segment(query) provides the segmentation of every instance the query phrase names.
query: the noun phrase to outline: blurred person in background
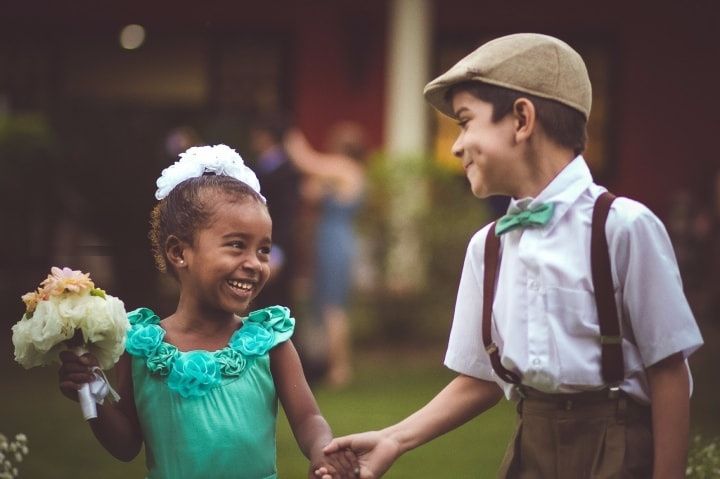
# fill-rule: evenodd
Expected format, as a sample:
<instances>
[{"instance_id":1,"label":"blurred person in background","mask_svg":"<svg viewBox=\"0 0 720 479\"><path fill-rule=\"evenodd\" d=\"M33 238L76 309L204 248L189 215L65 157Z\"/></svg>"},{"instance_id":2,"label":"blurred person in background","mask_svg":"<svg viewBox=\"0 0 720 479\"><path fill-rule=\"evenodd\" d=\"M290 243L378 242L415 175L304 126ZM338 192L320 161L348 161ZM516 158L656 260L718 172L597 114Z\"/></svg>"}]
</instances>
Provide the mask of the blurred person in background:
<instances>
[{"instance_id":1,"label":"blurred person in background","mask_svg":"<svg viewBox=\"0 0 720 479\"><path fill-rule=\"evenodd\" d=\"M254 307L259 308L277 305L283 305L294 309L293 281L296 268L296 252L293 246L299 201L299 182L300 176L295 167L289 160L282 142L288 124L285 115L278 113L261 115L250 129L250 146L256 157L252 166L260 182L263 193L267 199L269 211L273 222L273 244L270 261L271 275L267 285L254 301Z\"/></svg>"},{"instance_id":2,"label":"blurred person in background","mask_svg":"<svg viewBox=\"0 0 720 479\"><path fill-rule=\"evenodd\" d=\"M710 184L703 195L694 195L688 190L682 190L675 195L669 217L669 229L675 245L675 250L684 280L684 285L689 299L699 319L709 324L720 325L718 318L720 311L720 169L712 175Z\"/></svg>"},{"instance_id":3,"label":"blurred person in background","mask_svg":"<svg viewBox=\"0 0 720 479\"><path fill-rule=\"evenodd\" d=\"M204 142L197 130L191 126L183 125L172 129L166 134L165 141L165 151L169 157L175 161L179 155L191 147L196 146L203 145Z\"/></svg>"},{"instance_id":4,"label":"blurred person in background","mask_svg":"<svg viewBox=\"0 0 720 479\"><path fill-rule=\"evenodd\" d=\"M302 191L303 199L318 206L319 210L314 240L314 276L312 302L316 317L321 319L326 332L328 341L326 383L333 388L348 385L352 377L350 328L347 310L348 294L351 286L352 268L357 249L354 222L365 195L366 174L365 169L366 149L363 129L353 122L340 122L332 127L328 135L326 152L320 152L314 149L300 130L292 129L285 135L285 146L292 162L305 177Z\"/></svg>"}]
</instances>

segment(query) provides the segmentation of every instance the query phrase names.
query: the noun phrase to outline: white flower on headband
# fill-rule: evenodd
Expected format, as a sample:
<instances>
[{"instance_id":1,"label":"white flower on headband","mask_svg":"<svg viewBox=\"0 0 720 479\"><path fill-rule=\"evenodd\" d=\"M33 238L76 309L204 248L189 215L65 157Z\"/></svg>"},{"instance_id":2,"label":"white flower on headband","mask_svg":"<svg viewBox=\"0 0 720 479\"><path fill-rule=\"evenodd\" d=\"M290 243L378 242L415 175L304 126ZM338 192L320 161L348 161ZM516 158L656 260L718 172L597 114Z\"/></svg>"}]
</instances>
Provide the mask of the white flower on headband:
<instances>
[{"instance_id":1,"label":"white flower on headband","mask_svg":"<svg viewBox=\"0 0 720 479\"><path fill-rule=\"evenodd\" d=\"M240 155L234 149L222 144L212 146L192 147L179 155L180 159L169 167L164 169L156 182L158 188L155 195L158 200L165 198L178 184L190 178L200 177L205 173L213 173L217 175L230 176L250 186L265 201L264 197L260 193L260 185L256 175L244 162Z\"/></svg>"}]
</instances>

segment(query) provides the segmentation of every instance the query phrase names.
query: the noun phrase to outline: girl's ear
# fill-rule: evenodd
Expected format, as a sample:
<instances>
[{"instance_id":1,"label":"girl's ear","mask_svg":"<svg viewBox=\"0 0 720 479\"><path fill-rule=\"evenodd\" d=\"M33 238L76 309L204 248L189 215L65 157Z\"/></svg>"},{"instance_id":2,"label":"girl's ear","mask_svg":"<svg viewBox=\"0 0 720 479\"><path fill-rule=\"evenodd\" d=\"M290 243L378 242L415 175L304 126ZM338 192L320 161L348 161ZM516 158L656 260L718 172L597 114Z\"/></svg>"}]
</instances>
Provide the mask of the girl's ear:
<instances>
[{"instance_id":1,"label":"girl's ear","mask_svg":"<svg viewBox=\"0 0 720 479\"><path fill-rule=\"evenodd\" d=\"M521 97L516 100L513 105L513 115L515 122L515 130L516 140L519 142L525 141L531 136L535 129L537 122L536 110L534 104L527 98Z\"/></svg>"},{"instance_id":2,"label":"girl's ear","mask_svg":"<svg viewBox=\"0 0 720 479\"><path fill-rule=\"evenodd\" d=\"M165 243L165 252L168 263L177 271L186 267L187 265L184 255L187 245L184 241L173 235L169 235Z\"/></svg>"}]
</instances>

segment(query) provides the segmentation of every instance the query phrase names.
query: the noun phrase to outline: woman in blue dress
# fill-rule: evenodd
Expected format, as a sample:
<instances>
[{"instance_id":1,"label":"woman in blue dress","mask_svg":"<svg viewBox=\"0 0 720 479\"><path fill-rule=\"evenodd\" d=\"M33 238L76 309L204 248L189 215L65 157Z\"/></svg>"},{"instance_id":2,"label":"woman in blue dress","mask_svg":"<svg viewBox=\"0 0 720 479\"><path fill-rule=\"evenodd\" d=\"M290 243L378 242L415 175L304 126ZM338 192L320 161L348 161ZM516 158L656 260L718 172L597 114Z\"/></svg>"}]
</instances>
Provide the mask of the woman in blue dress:
<instances>
[{"instance_id":1,"label":"woman in blue dress","mask_svg":"<svg viewBox=\"0 0 720 479\"><path fill-rule=\"evenodd\" d=\"M350 332L347 310L347 301L351 283L353 261L357 247L353 228L356 215L361 206L365 190L365 152L362 129L354 123L342 122L333 127L329 135L326 154L319 152L310 145L303 133L296 129L290 131L286 136L285 144L291 160L306 179L303 191L304 197L319 206L319 214L314 243L315 270L313 296L313 305L321 318L327 333L328 345L326 382L330 385L338 387L346 385L351 379L352 371L350 357Z\"/></svg>"}]
</instances>

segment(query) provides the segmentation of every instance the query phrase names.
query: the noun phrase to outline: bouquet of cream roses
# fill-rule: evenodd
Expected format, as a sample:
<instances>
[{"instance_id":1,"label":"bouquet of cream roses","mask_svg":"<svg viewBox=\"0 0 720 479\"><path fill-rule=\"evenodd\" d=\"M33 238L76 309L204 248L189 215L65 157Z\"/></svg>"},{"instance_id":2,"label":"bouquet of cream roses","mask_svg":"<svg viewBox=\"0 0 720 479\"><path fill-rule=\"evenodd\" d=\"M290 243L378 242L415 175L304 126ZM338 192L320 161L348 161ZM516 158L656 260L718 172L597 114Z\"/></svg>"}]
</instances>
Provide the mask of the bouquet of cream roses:
<instances>
[{"instance_id":1,"label":"bouquet of cream roses","mask_svg":"<svg viewBox=\"0 0 720 479\"><path fill-rule=\"evenodd\" d=\"M105 293L102 289L96 288L88 274L66 268L53 267L49 276L41 283L39 288L22 296L26 311L21 320L12 327L16 361L26 369L57 362L60 351L69 349L80 355L90 352L97 358L101 368L108 369L116 363L124 350L125 339L129 324L122 301ZM94 382L84 385L78 394L85 419L97 417L96 401L100 403L108 392L116 397L100 368L96 368Z\"/></svg>"}]
</instances>

